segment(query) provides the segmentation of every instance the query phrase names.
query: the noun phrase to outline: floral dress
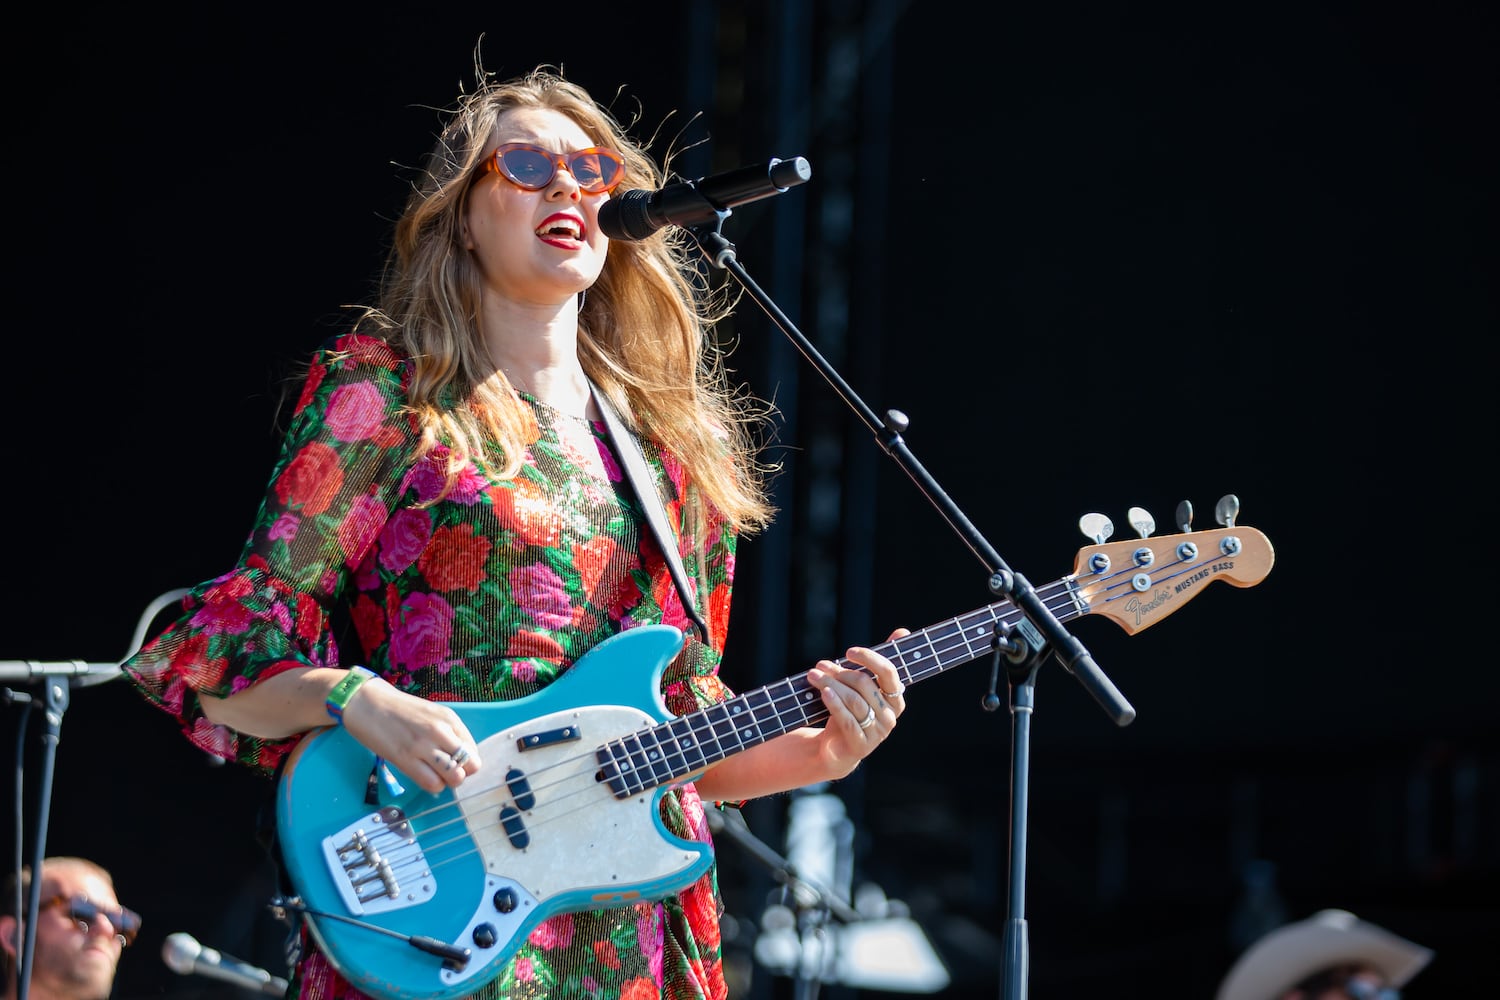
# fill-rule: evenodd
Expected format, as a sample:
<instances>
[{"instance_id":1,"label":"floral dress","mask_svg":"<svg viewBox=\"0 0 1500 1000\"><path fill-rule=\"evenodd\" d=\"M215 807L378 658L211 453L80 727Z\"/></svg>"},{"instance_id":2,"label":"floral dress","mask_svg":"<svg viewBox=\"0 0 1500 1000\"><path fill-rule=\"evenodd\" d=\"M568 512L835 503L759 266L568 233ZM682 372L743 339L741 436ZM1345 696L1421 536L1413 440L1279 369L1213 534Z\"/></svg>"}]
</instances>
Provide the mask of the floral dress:
<instances>
[{"instance_id":1,"label":"floral dress","mask_svg":"<svg viewBox=\"0 0 1500 1000\"><path fill-rule=\"evenodd\" d=\"M200 691L222 697L292 667L361 663L400 689L435 700L476 702L521 697L545 688L598 642L637 625L661 622L683 629L688 642L662 674L662 698L672 714L681 715L730 697L716 676L728 621L736 536L711 514L701 537L689 537L682 517L689 484L680 465L648 440L642 442L710 636L703 644L682 606L665 562L620 471L603 424L569 417L527 396L536 432L517 476L502 480L472 461L444 496L446 450L417 455L417 428L404 410L411 363L383 340L352 334L329 341L314 356L259 514L236 568L190 591L181 617L126 663L126 674L150 701L176 717L188 737L204 750L273 775L299 739L263 740L210 723L201 711ZM552 917L540 924L478 997L638 999L724 997L716 868L668 900ZM290 993L320 1000L362 996L315 947L305 947ZM662 821L678 836L710 843L703 802L689 783L662 797ZM358 655L340 655L337 639L353 633Z\"/></svg>"}]
</instances>

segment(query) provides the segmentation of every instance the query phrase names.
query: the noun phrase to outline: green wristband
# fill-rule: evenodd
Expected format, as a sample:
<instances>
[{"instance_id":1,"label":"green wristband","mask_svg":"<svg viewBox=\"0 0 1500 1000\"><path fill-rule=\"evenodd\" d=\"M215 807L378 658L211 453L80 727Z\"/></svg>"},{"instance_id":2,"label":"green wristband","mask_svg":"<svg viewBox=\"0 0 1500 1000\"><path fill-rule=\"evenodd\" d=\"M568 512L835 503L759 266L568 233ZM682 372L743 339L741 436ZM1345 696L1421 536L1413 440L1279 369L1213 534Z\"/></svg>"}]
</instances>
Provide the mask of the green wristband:
<instances>
[{"instance_id":1,"label":"green wristband","mask_svg":"<svg viewBox=\"0 0 1500 1000\"><path fill-rule=\"evenodd\" d=\"M355 666L332 688L326 700L326 710L336 723L341 723L344 711L356 691L367 681L378 676L374 672L363 666Z\"/></svg>"}]
</instances>

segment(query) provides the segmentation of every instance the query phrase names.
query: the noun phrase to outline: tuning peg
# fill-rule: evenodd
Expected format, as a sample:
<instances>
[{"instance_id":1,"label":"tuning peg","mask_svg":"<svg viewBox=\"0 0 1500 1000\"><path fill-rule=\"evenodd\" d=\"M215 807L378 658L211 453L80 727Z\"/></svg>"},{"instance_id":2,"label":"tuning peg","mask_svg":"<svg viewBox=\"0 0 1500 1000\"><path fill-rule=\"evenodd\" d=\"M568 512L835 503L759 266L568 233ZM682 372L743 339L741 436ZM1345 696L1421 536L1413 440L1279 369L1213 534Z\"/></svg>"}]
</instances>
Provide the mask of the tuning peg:
<instances>
[{"instance_id":1,"label":"tuning peg","mask_svg":"<svg viewBox=\"0 0 1500 1000\"><path fill-rule=\"evenodd\" d=\"M1141 538L1147 538L1151 536L1156 526L1153 516L1143 508L1134 505L1127 512L1128 519Z\"/></svg>"},{"instance_id":2,"label":"tuning peg","mask_svg":"<svg viewBox=\"0 0 1500 1000\"><path fill-rule=\"evenodd\" d=\"M1114 528L1112 521L1106 516L1099 513L1089 513L1080 518L1079 527L1082 533L1098 544L1102 544L1113 535Z\"/></svg>"},{"instance_id":3,"label":"tuning peg","mask_svg":"<svg viewBox=\"0 0 1500 1000\"><path fill-rule=\"evenodd\" d=\"M1187 500L1183 500L1176 506L1174 519L1176 524L1181 532L1186 533L1191 532L1191 524L1193 517L1193 508L1191 502Z\"/></svg>"},{"instance_id":4,"label":"tuning peg","mask_svg":"<svg viewBox=\"0 0 1500 1000\"><path fill-rule=\"evenodd\" d=\"M1217 523L1226 527L1233 527L1240 509L1240 502L1236 495L1226 494L1219 499L1215 508L1215 518Z\"/></svg>"}]
</instances>

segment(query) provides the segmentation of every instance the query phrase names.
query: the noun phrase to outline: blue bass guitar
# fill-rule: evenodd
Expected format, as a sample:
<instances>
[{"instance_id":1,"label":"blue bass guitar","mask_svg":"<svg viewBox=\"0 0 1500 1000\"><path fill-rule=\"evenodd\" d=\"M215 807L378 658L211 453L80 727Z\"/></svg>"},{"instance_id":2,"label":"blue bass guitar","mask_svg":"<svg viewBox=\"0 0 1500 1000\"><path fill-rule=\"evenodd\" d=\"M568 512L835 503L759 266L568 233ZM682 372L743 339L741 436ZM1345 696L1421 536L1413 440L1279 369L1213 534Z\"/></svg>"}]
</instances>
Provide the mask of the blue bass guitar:
<instances>
[{"instance_id":1,"label":"blue bass guitar","mask_svg":"<svg viewBox=\"0 0 1500 1000\"><path fill-rule=\"evenodd\" d=\"M488 984L538 924L555 915L666 897L692 884L713 862L709 846L673 836L659 819L659 799L668 787L688 781L721 760L787 732L826 720L827 712L803 673L684 716L671 716L658 695L661 675L684 641L677 629L657 624L633 629L599 644L545 690L510 702L453 704L478 743L484 767L457 790L429 796L397 774L380 775L375 758L341 727L323 728L302 741L288 761L277 789L277 832L294 895L282 901L306 916L313 934L333 965L361 991L384 1000L456 1000ZM1250 587L1266 576L1275 557L1264 534L1231 524L1220 529L1095 545L1079 551L1074 573L1037 590L1058 620L1103 613L1133 634L1174 612L1215 579ZM992 638L1022 624L1023 614L1004 600L874 648L893 660L907 686L992 652Z\"/></svg>"}]
</instances>

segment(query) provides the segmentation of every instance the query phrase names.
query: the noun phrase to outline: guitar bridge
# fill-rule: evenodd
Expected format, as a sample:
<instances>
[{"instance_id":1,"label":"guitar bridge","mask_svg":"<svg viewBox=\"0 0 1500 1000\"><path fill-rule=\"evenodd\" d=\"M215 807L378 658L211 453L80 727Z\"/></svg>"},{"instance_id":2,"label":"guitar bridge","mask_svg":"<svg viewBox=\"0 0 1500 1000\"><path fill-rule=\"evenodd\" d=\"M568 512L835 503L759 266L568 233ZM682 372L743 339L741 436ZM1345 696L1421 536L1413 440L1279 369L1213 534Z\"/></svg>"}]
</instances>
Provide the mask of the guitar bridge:
<instances>
[{"instance_id":1,"label":"guitar bridge","mask_svg":"<svg viewBox=\"0 0 1500 1000\"><path fill-rule=\"evenodd\" d=\"M330 876L348 912L355 915L378 914L421 904L434 897L436 883L419 842L402 808L385 807L322 839L323 855Z\"/></svg>"}]
</instances>

